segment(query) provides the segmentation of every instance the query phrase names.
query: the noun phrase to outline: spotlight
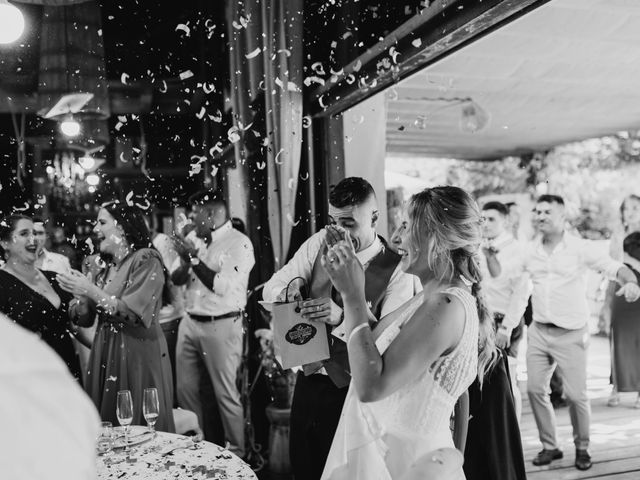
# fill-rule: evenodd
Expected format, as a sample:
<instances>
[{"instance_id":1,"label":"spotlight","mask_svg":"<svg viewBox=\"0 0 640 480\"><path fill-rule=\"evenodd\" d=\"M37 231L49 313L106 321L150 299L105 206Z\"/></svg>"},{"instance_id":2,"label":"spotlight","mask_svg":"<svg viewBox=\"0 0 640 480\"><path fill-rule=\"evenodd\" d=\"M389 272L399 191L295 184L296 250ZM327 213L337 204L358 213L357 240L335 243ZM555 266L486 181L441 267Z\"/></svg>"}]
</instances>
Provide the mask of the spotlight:
<instances>
[{"instance_id":1,"label":"spotlight","mask_svg":"<svg viewBox=\"0 0 640 480\"><path fill-rule=\"evenodd\" d=\"M22 12L16 7L8 3L8 0L0 0L0 44L9 44L14 42L20 38L24 30L24 18Z\"/></svg>"},{"instance_id":2,"label":"spotlight","mask_svg":"<svg viewBox=\"0 0 640 480\"><path fill-rule=\"evenodd\" d=\"M96 187L100 182L100 177L96 174L91 174L87 175L86 180L87 184L91 186L92 187Z\"/></svg>"},{"instance_id":3,"label":"spotlight","mask_svg":"<svg viewBox=\"0 0 640 480\"><path fill-rule=\"evenodd\" d=\"M80 124L76 121L72 119L66 119L60 123L60 130L65 136L72 137L79 135L81 129Z\"/></svg>"},{"instance_id":4,"label":"spotlight","mask_svg":"<svg viewBox=\"0 0 640 480\"><path fill-rule=\"evenodd\" d=\"M90 156L83 156L78 159L78 162L82 168L86 171L93 169L96 164L96 162L94 158Z\"/></svg>"}]
</instances>

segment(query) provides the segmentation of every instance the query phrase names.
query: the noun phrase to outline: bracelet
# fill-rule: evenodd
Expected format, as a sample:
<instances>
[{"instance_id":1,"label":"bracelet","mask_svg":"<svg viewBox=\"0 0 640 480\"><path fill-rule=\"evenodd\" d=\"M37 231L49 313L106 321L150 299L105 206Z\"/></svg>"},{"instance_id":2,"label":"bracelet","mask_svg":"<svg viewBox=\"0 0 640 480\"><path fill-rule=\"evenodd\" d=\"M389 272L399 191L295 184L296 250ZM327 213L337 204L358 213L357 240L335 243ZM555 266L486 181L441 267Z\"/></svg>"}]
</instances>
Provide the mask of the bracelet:
<instances>
[{"instance_id":1,"label":"bracelet","mask_svg":"<svg viewBox=\"0 0 640 480\"><path fill-rule=\"evenodd\" d=\"M350 333L347 343L348 344L357 332L362 330L365 328L370 328L369 324L367 323L362 323L354 328Z\"/></svg>"}]
</instances>

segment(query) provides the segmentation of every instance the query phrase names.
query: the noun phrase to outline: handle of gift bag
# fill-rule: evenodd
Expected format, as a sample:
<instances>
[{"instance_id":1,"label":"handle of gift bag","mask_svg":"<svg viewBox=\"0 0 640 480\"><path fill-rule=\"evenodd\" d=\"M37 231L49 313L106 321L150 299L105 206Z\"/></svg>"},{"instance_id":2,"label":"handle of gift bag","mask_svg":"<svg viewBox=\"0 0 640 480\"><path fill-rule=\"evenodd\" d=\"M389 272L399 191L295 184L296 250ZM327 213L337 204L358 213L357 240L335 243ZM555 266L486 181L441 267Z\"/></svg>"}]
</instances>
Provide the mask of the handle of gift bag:
<instances>
[{"instance_id":1,"label":"handle of gift bag","mask_svg":"<svg viewBox=\"0 0 640 480\"><path fill-rule=\"evenodd\" d=\"M288 302L288 291L289 287L296 279L300 279L303 281L303 285L305 289L308 288L307 285L305 278L304 278L300 276L296 276L291 279L287 284L287 285L285 289L285 302ZM299 313L300 309L300 299L295 309L296 313Z\"/></svg>"}]
</instances>

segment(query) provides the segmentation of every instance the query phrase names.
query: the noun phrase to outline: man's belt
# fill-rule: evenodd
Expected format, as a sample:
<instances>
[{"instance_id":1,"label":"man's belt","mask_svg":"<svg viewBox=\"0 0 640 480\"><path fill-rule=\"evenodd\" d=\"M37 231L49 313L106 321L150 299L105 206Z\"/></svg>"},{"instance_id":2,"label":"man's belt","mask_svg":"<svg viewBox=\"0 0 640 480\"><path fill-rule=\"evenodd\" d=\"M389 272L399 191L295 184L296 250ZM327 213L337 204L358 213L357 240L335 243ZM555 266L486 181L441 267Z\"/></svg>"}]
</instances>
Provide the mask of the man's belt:
<instances>
[{"instance_id":1,"label":"man's belt","mask_svg":"<svg viewBox=\"0 0 640 480\"><path fill-rule=\"evenodd\" d=\"M208 322L226 319L230 318L234 318L240 316L241 312L237 311L215 316L198 315L192 314L188 314L192 319L201 322Z\"/></svg>"}]
</instances>

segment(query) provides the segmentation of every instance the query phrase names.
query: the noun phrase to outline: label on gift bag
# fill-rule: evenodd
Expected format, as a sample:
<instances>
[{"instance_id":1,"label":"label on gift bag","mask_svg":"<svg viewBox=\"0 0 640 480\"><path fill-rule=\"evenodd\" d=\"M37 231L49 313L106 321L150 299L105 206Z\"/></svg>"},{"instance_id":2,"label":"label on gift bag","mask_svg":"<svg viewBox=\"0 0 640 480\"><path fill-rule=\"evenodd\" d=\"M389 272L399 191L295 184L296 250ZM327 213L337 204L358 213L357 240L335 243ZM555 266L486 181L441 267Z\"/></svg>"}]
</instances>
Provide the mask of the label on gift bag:
<instances>
[{"instance_id":1,"label":"label on gift bag","mask_svg":"<svg viewBox=\"0 0 640 480\"><path fill-rule=\"evenodd\" d=\"M284 369L324 360L330 357L329 347L325 323L307 320L300 315L299 302L291 302L289 303L273 303L266 308L272 313L272 325L274 333L274 352Z\"/></svg>"}]
</instances>

